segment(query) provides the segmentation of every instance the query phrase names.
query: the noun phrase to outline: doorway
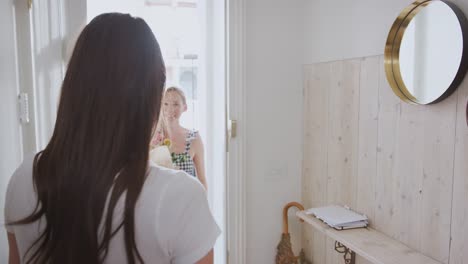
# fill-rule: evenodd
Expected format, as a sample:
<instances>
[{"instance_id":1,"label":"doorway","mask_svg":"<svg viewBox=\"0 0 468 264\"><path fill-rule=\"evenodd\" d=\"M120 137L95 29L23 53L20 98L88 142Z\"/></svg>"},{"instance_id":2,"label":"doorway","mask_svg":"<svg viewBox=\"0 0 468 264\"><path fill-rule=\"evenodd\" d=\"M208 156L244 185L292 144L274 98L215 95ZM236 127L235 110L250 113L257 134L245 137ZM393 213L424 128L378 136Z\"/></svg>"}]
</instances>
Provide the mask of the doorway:
<instances>
[{"instance_id":1,"label":"doorway","mask_svg":"<svg viewBox=\"0 0 468 264\"><path fill-rule=\"evenodd\" d=\"M227 222L227 123L227 45L227 0L139 0L65 1L55 0L46 2L34 2L31 8L17 1L5 3L10 7L4 9L11 27L12 42L8 46L11 50L11 61L16 63L18 71L11 75L11 95L7 103L10 108L4 115L10 121L14 145L18 153L10 156L16 160L7 168L3 168L7 173L0 187L4 189L11 172L22 160L23 152L36 152L44 148L50 138L54 125L58 95L65 70L67 58L71 55L72 44L85 23L100 13L113 11L127 13L144 18L152 29L160 43L167 66L168 85L174 85L183 88L187 96L188 111L184 116L182 122L185 127L199 130L205 145L205 155L208 186L208 198L217 223L223 231L215 246L215 264L227 264L227 247L233 248L231 256L245 246L238 237L244 231L235 223L246 224L238 219L240 214L231 213L229 229ZM27 93L29 97L29 120L26 125L18 122L17 93ZM234 181L231 185L236 186L232 193L238 194L237 189L243 187ZM236 213L245 209L239 202L234 208ZM228 243L228 233L239 233L231 236L237 240ZM6 252L2 252L0 258L6 258Z\"/></svg>"},{"instance_id":2,"label":"doorway","mask_svg":"<svg viewBox=\"0 0 468 264\"><path fill-rule=\"evenodd\" d=\"M160 45L166 66L166 87L176 86L182 89L186 95L187 111L181 116L181 125L186 128L199 131L205 147L205 164L208 189L208 198L212 211L217 222L223 232L216 242L214 255L216 264L225 264L227 255L226 236L226 108L225 33L225 12L224 1L214 0L147 0L133 1L115 0L95 1L87 0L87 23L100 13L115 12L127 13L143 18L153 31Z\"/></svg>"}]
</instances>

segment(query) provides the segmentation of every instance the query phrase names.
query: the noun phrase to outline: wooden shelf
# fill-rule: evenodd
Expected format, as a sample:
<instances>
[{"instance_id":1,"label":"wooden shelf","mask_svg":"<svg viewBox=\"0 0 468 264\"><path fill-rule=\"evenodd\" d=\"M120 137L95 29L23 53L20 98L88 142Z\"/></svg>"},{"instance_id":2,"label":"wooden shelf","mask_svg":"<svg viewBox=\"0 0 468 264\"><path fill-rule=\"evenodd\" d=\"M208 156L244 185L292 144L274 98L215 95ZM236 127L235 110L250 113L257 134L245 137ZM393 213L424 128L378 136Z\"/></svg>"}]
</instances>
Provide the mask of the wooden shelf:
<instances>
[{"instance_id":1,"label":"wooden shelf","mask_svg":"<svg viewBox=\"0 0 468 264\"><path fill-rule=\"evenodd\" d=\"M380 264L443 264L412 249L398 241L387 236L382 233L371 228L363 228L343 230L337 230L328 226L320 220L312 216L308 215L303 211L299 211L295 214L300 218L319 231L323 233L327 236L339 242L357 254L373 263Z\"/></svg>"}]
</instances>

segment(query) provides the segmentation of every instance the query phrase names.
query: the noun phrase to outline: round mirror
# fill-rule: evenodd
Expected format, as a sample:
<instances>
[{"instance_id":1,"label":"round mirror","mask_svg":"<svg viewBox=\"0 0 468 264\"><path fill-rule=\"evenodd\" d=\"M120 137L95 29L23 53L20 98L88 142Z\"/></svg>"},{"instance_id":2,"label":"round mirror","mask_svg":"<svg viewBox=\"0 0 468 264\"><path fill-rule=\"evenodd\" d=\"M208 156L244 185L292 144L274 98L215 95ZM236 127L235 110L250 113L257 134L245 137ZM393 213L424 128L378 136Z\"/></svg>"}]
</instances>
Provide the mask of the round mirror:
<instances>
[{"instance_id":1,"label":"round mirror","mask_svg":"<svg viewBox=\"0 0 468 264\"><path fill-rule=\"evenodd\" d=\"M417 104L428 104L437 102L445 98L452 93L462 80L466 72L467 66L467 49L468 41L466 28L467 26L466 19L462 12L454 5L445 1L431 0L427 1L417 1L403 10L393 25L388 36L385 49L385 69L387 78L394 92L404 101Z\"/></svg>"}]
</instances>

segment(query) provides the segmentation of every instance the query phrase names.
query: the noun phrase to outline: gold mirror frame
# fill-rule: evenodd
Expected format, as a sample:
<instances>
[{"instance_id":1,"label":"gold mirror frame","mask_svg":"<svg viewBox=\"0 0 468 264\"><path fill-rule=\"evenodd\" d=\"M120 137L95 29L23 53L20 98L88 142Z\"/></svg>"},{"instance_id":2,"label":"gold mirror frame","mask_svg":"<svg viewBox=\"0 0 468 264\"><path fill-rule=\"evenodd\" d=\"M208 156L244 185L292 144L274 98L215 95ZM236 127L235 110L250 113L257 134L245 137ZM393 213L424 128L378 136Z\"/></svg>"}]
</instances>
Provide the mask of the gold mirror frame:
<instances>
[{"instance_id":1,"label":"gold mirror frame","mask_svg":"<svg viewBox=\"0 0 468 264\"><path fill-rule=\"evenodd\" d=\"M413 104L431 104L436 103L446 98L456 89L463 79L468 68L467 49L468 51L468 40L467 21L462 11L456 6L449 2L441 0L427 0L423 1L416 1L404 9L399 15L393 24L388 35L386 42L384 54L384 66L387 79L392 89L397 96L405 102ZM431 3L431 2L439 1L444 3L450 7L457 17L461 27L462 32L463 46L461 61L456 76L450 85L442 95L434 101L427 103L421 102L411 94L405 85L401 74L399 60L400 48L404 33L412 19L424 8Z\"/></svg>"},{"instance_id":2,"label":"gold mirror frame","mask_svg":"<svg viewBox=\"0 0 468 264\"><path fill-rule=\"evenodd\" d=\"M466 102L466 114L465 112L466 116L465 115L466 118L466 124L468 127L468 102Z\"/></svg>"},{"instance_id":3,"label":"gold mirror frame","mask_svg":"<svg viewBox=\"0 0 468 264\"><path fill-rule=\"evenodd\" d=\"M466 110L466 120L468 126L468 103L467 101Z\"/></svg>"}]
</instances>

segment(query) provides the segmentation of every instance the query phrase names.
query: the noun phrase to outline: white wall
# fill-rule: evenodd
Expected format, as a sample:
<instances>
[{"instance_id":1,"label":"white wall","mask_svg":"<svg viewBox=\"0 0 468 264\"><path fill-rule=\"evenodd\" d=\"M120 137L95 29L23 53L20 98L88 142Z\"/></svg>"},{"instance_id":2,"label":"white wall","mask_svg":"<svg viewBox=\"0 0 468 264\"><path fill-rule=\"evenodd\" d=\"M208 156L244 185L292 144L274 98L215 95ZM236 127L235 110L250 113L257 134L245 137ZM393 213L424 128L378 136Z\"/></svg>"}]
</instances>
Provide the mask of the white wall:
<instances>
[{"instance_id":1,"label":"white wall","mask_svg":"<svg viewBox=\"0 0 468 264\"><path fill-rule=\"evenodd\" d=\"M15 53L15 38L14 29L15 21L12 0L0 1L0 158L0 225L4 224L4 218L3 213L5 194L8 181L13 172L21 161L21 150L20 125L18 121L17 108L17 97L18 91L16 62ZM8 249L6 237L6 230L1 225L0 229L0 263L6 263L8 255Z\"/></svg>"},{"instance_id":2,"label":"white wall","mask_svg":"<svg viewBox=\"0 0 468 264\"><path fill-rule=\"evenodd\" d=\"M274 263L277 245L280 240L282 231L282 210L284 205L291 201L301 201L301 168L302 151L301 147L302 125L302 39L303 26L301 10L303 5L303 0L248 0L246 4L246 55L247 133L247 246L246 263ZM300 227L294 217L290 217L292 242L296 249L300 246Z\"/></svg>"},{"instance_id":3,"label":"white wall","mask_svg":"<svg viewBox=\"0 0 468 264\"><path fill-rule=\"evenodd\" d=\"M247 94L248 155L247 182L247 263L273 263L281 231L281 209L284 204L293 200L300 200L301 191L302 127L302 65L383 54L388 31L402 9L413 2L412 0L379 1L371 0L357 0L353 1L337 0L300 0L286 1L250 0L246 2ZM293 246L300 247L300 240L295 240L300 236L297 222L290 216L290 222L296 227L290 231L293 237ZM468 10L468 2L464 3L460 0L456 3L464 10Z\"/></svg>"},{"instance_id":4,"label":"white wall","mask_svg":"<svg viewBox=\"0 0 468 264\"><path fill-rule=\"evenodd\" d=\"M349 1L341 0L315 0L313 1L306 1L304 8L305 27L304 34L304 64L310 64L318 62L330 61L383 54L387 35L393 22L396 18L402 9L413 2L412 0L395 0L391 1L359 0Z\"/></svg>"}]
</instances>

